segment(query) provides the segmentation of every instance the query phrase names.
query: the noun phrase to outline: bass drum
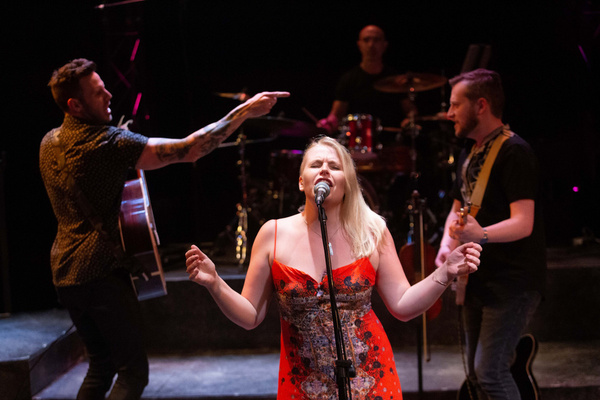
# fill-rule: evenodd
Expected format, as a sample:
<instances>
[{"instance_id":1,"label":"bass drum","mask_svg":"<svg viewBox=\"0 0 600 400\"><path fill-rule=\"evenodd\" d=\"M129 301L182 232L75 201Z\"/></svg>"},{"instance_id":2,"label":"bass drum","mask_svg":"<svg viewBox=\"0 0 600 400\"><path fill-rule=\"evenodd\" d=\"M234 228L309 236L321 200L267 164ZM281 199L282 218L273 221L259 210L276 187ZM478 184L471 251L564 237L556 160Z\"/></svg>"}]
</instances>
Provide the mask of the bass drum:
<instances>
[{"instance_id":1,"label":"bass drum","mask_svg":"<svg viewBox=\"0 0 600 400\"><path fill-rule=\"evenodd\" d=\"M363 176L357 173L357 177L362 190L363 196L367 204L374 211L379 214L380 212L380 205L376 190L374 188L368 180Z\"/></svg>"}]
</instances>

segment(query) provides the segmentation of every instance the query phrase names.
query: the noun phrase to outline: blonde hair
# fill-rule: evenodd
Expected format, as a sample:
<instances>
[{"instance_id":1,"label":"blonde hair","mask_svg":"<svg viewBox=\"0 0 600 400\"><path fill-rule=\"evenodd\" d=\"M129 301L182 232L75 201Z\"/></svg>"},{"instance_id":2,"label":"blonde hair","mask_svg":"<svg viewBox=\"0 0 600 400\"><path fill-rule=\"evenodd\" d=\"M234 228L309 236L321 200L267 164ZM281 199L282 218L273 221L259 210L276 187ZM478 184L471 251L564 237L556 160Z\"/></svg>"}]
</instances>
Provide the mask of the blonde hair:
<instances>
[{"instance_id":1,"label":"blonde hair","mask_svg":"<svg viewBox=\"0 0 600 400\"><path fill-rule=\"evenodd\" d=\"M315 138L307 147L300 168L300 174L304 170L306 162L306 155L312 148L320 145L332 148L336 153L341 161L345 177L345 194L341 209L341 219L342 225L351 243L352 250L355 257L360 258L371 255L383 242L386 225L385 220L368 206L362 194L362 188L358 180L354 163L347 149L334 139L326 136L321 136Z\"/></svg>"}]
</instances>

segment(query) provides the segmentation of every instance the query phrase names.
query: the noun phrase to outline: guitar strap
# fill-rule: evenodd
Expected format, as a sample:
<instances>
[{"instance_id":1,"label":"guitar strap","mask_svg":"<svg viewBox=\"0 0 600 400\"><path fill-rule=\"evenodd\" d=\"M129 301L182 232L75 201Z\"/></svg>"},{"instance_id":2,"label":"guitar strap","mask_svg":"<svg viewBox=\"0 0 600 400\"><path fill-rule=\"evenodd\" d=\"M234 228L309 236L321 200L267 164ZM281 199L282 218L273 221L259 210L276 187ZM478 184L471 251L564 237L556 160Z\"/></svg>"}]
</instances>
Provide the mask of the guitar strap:
<instances>
[{"instance_id":1,"label":"guitar strap","mask_svg":"<svg viewBox=\"0 0 600 400\"><path fill-rule=\"evenodd\" d=\"M500 149L505 141L515 134L510 129L508 125L504 125L501 133L496 136L482 167L477 179L474 190L470 197L471 207L469 214L475 217L479 211L491 171ZM474 148L473 148L465 163L465 169L475 152Z\"/></svg>"},{"instance_id":2,"label":"guitar strap","mask_svg":"<svg viewBox=\"0 0 600 400\"><path fill-rule=\"evenodd\" d=\"M474 189L470 197L471 206L468 214L475 218L481 207L482 200L484 195L491 171L500 149L505 141L514 135L508 125L504 125L501 133L496 136L486 157L482 168L477 178ZM468 275L464 275L457 278L456 287L456 305L463 305L466 291L466 287L468 280ZM465 171L475 153L475 148L473 147L463 166L463 171ZM463 172L463 178L467 174Z\"/></svg>"},{"instance_id":3,"label":"guitar strap","mask_svg":"<svg viewBox=\"0 0 600 400\"><path fill-rule=\"evenodd\" d=\"M60 128L56 128L51 132L52 138L52 143L55 150L58 167L76 201L81 210L93 227L99 234L110 246L115 257L131 274L142 276L146 281L149 279L142 264L134 257L128 256L124 251L121 244L112 240L104 228L103 222L86 196L76 183L73 175L67 165L65 151L59 138Z\"/></svg>"}]
</instances>

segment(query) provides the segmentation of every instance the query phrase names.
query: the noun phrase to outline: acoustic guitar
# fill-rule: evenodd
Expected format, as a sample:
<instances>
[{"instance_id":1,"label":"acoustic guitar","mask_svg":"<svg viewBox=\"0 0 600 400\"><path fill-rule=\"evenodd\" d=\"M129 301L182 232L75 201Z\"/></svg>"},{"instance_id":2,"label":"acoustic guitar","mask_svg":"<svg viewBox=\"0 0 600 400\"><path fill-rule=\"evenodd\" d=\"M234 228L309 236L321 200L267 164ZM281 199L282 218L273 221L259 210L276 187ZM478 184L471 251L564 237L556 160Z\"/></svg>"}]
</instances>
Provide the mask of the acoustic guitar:
<instances>
[{"instance_id":1,"label":"acoustic guitar","mask_svg":"<svg viewBox=\"0 0 600 400\"><path fill-rule=\"evenodd\" d=\"M131 275L132 282L140 301L167 295L167 288L158 247L160 243L150 202L145 177L143 170L137 170L138 178L127 181L124 187L119 218L119 225L123 249L127 255L135 257L143 265L145 273L141 276Z\"/></svg>"},{"instance_id":2,"label":"acoustic guitar","mask_svg":"<svg viewBox=\"0 0 600 400\"><path fill-rule=\"evenodd\" d=\"M522 400L540 400L539 388L532 372L532 364L538 349L538 344L532 334L525 334L520 339L516 349L516 356L511 368L511 373L518 387ZM466 379L462 384L457 396L457 400L478 400L476 391L472 383Z\"/></svg>"}]
</instances>

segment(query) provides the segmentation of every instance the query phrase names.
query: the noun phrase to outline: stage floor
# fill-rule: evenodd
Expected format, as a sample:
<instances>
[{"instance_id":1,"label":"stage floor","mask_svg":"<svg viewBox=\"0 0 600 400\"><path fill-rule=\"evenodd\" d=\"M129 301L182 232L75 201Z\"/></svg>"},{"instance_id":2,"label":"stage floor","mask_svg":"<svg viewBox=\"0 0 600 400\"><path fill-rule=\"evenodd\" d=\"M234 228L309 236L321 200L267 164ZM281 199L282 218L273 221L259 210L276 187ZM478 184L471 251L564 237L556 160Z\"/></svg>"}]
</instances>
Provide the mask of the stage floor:
<instances>
[{"instance_id":1,"label":"stage floor","mask_svg":"<svg viewBox=\"0 0 600 400\"><path fill-rule=\"evenodd\" d=\"M259 398L271 399L276 396L279 355L275 353L238 353L228 353L150 357L150 382L142 396L146 399ZM579 343L541 343L533 365L533 373L543 394L557 388L585 389L595 387L600 394L600 341ZM453 398L464 378L462 359L457 346L434 346L431 350L431 361L423 364L423 390L428 393L438 393L439 398ZM85 374L87 363L83 361L36 396L39 400L74 399ZM418 392L418 371L416 349L406 348L395 352L397 369L405 396Z\"/></svg>"}]
</instances>

